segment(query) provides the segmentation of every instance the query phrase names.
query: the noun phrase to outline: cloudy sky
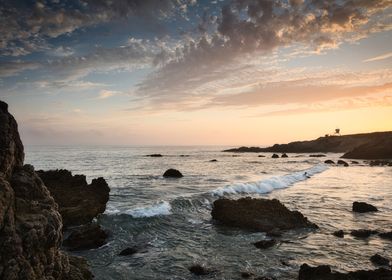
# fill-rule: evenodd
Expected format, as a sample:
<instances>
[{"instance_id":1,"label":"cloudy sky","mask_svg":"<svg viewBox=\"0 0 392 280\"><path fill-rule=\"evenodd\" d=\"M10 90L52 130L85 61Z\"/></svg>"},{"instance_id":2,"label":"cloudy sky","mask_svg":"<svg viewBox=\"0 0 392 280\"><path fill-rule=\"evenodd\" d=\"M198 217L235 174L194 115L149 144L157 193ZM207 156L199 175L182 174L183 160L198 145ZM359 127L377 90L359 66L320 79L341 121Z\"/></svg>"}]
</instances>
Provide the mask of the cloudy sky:
<instances>
[{"instance_id":1,"label":"cloudy sky","mask_svg":"<svg viewBox=\"0 0 392 280\"><path fill-rule=\"evenodd\" d=\"M27 144L209 145L266 145L316 137L332 132L339 127L343 134L362 132L392 130L392 0L224 0L209 1L193 0L1 0L0 8L0 99L6 101L18 121L23 140Z\"/></svg>"}]
</instances>

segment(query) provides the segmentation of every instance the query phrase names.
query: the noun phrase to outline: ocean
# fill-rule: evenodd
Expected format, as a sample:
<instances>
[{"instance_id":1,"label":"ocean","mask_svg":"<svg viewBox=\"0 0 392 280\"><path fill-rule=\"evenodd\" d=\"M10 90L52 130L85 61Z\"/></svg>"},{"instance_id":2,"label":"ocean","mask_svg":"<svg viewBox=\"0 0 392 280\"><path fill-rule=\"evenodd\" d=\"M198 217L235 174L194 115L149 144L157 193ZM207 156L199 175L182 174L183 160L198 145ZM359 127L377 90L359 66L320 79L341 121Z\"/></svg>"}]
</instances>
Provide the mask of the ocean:
<instances>
[{"instance_id":1,"label":"ocean","mask_svg":"<svg viewBox=\"0 0 392 280\"><path fill-rule=\"evenodd\" d=\"M365 239L358 239L347 234L343 239L332 236L333 232L341 229L348 232L354 229L372 229L382 231L392 231L392 167L371 167L363 161L353 165L348 159L349 167L324 165L326 159L337 160L342 154L328 153L326 157L314 158L306 154L288 154L288 158L273 159L270 153L248 153L238 154L221 152L225 147L208 146L192 147L77 146L25 146L26 163L34 165L36 170L67 169L76 174L85 174L89 183L95 177L104 177L111 188L110 197L105 213L98 218L98 222L110 232L108 243L100 248L74 253L88 259L96 279L200 279L189 272L188 267L194 264L202 264L215 269L214 273L202 279L241 279L241 272L247 271L259 276L266 276L284 280L297 279L299 266L304 263L312 265L328 264L335 270L345 272L352 270L375 268L369 259L375 252L392 259L392 242L375 236ZM214 223L210 214L213 201L221 197L237 198L246 196L278 199L290 209L299 211L320 227L317 231L304 229L287 232L276 246L262 251L251 244L266 238L264 233L225 227ZM378 207L380 212L361 214L351 212L352 201L365 201ZM161 176L169 168L179 169L185 177L178 179L166 179ZM132 246L140 247L140 251L133 256L119 256L119 251ZM164 157L146 157L159 152Z\"/></svg>"}]
</instances>

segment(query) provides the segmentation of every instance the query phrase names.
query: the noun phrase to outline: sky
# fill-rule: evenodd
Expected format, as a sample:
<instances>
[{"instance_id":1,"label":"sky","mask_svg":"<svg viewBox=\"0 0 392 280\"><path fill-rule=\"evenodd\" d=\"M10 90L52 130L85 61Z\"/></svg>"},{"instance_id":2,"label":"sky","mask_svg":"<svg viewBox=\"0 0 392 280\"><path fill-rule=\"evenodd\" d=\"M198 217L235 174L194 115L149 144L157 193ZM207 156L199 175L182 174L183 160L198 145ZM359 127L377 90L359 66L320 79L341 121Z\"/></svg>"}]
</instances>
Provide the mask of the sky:
<instances>
[{"instance_id":1,"label":"sky","mask_svg":"<svg viewBox=\"0 0 392 280\"><path fill-rule=\"evenodd\" d=\"M316 138L331 133L337 128L344 134L392 130L392 0L222 0L42 0L36 1L0 0L0 99L9 104L9 109L17 120L23 142L28 145L254 145L262 146Z\"/></svg>"}]
</instances>

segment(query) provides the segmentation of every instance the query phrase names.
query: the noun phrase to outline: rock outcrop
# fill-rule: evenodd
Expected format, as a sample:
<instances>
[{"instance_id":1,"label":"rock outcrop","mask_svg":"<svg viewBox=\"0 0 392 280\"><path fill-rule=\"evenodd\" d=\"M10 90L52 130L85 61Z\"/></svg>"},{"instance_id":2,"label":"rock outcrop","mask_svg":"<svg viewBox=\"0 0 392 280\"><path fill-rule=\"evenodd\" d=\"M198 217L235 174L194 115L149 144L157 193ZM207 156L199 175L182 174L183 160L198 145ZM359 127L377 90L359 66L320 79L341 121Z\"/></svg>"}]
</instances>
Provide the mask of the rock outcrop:
<instances>
[{"instance_id":1,"label":"rock outcrop","mask_svg":"<svg viewBox=\"0 0 392 280\"><path fill-rule=\"evenodd\" d=\"M318 227L309 221L299 211L291 211L276 199L255 199L249 197L236 200L232 200L223 198L219 199L214 202L211 214L213 219L225 225L267 232L279 229L282 230L286 230L305 227L316 228Z\"/></svg>"},{"instance_id":2,"label":"rock outcrop","mask_svg":"<svg viewBox=\"0 0 392 280\"><path fill-rule=\"evenodd\" d=\"M109 198L110 189L105 180L101 177L92 180L91 184L87 184L86 177L83 175L73 175L69 170L52 170L48 171L36 171L45 184L58 205L59 205L59 211L63 219L64 227L75 226L85 224L91 222L93 218L105 211L107 202Z\"/></svg>"},{"instance_id":3,"label":"rock outcrop","mask_svg":"<svg viewBox=\"0 0 392 280\"><path fill-rule=\"evenodd\" d=\"M381 280L392 279L392 270L383 268L368 271L364 270L360 270L347 273L333 272L332 271L329 265L321 265L316 267L312 267L306 264L302 264L300 268L298 280Z\"/></svg>"},{"instance_id":4,"label":"rock outcrop","mask_svg":"<svg viewBox=\"0 0 392 280\"><path fill-rule=\"evenodd\" d=\"M36 173L31 165L23 165L24 155L23 146L18 133L16 120L8 113L8 105L0 101L0 279L9 280L24 279L28 280L37 279L59 279L63 280L74 279L78 280L87 279L92 279L92 275L88 269L87 263L81 258L69 256L60 250L62 239L62 219L57 209L57 205L42 181Z\"/></svg>"},{"instance_id":5,"label":"rock outcrop","mask_svg":"<svg viewBox=\"0 0 392 280\"><path fill-rule=\"evenodd\" d=\"M342 156L343 158L356 159L392 159L392 137L384 137L386 138L381 138L359 146L354 148L350 151L346 153Z\"/></svg>"}]
</instances>

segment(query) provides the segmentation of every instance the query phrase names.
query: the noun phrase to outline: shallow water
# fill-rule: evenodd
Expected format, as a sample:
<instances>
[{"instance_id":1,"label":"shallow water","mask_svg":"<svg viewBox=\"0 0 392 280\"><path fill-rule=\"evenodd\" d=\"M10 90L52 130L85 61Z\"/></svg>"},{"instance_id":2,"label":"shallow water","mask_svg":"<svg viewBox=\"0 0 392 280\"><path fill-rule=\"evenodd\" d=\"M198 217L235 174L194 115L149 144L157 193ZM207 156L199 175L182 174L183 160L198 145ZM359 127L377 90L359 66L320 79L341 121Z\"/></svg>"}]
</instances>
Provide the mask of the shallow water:
<instances>
[{"instance_id":1,"label":"shallow water","mask_svg":"<svg viewBox=\"0 0 392 280\"><path fill-rule=\"evenodd\" d=\"M376 253L392 258L392 242L373 236L368 239L359 239L346 235L344 239L335 238L331 233L339 229L348 230L364 228L392 231L392 167L370 167L362 163L347 167L327 166L321 163L326 159L337 159L341 154L327 154L327 158L310 158L308 154L289 154L289 158L271 159L271 153L265 153L264 159L255 154L237 154L219 152L225 147L114 147L106 146L88 147L26 146L26 162L34 165L36 169L49 169L66 168L76 174L85 174L89 180L102 175L111 187L111 196L105 213L98 221L111 232L109 243L101 248L76 253L87 258L97 279L199 279L189 273L188 267L195 263L202 263L215 269L215 273L202 279L241 279L240 272L249 271L258 275L273 276L279 279L296 279L300 265L305 262L312 265L329 264L336 270L375 269L368 257ZM265 238L265 234L214 225L210 215L212 201L222 196L236 198L244 196L277 198L292 210L298 210L321 228L317 231L299 230L286 233L277 246L266 250L257 249L251 243ZM356 214L350 210L354 200L366 201L378 207L380 211L376 213ZM185 176L180 179L163 179L162 174L167 168L178 168ZM117 256L121 250L132 245L141 246L141 252L127 257ZM144 156L160 152L164 157L156 158ZM218 162L208 162L216 158ZM304 176L305 171L310 177Z\"/></svg>"}]
</instances>

